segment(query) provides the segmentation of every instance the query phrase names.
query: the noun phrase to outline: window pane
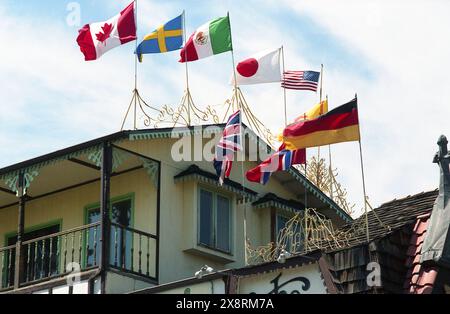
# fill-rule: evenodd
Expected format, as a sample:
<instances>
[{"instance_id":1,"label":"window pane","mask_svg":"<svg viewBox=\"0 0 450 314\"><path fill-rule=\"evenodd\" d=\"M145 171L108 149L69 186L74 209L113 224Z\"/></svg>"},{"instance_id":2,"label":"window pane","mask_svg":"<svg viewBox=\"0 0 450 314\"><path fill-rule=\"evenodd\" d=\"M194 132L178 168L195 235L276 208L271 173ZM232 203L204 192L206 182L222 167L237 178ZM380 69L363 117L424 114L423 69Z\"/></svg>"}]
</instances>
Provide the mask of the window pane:
<instances>
[{"instance_id":1,"label":"window pane","mask_svg":"<svg viewBox=\"0 0 450 314\"><path fill-rule=\"evenodd\" d=\"M131 199L127 199L127 200L116 202L112 204L112 222L120 224L124 226L128 226L130 225L131 217Z\"/></svg>"},{"instance_id":2,"label":"window pane","mask_svg":"<svg viewBox=\"0 0 450 314\"><path fill-rule=\"evenodd\" d=\"M286 224L288 220L287 218L281 215L277 215L277 221L276 236L278 237L280 236L280 232L284 227L285 229Z\"/></svg>"},{"instance_id":3,"label":"window pane","mask_svg":"<svg viewBox=\"0 0 450 314\"><path fill-rule=\"evenodd\" d=\"M205 245L212 246L213 244L212 238L213 232L212 228L213 214L213 200L212 193L201 189L200 194L200 213L199 221L200 227L199 242Z\"/></svg>"},{"instance_id":4,"label":"window pane","mask_svg":"<svg viewBox=\"0 0 450 314\"><path fill-rule=\"evenodd\" d=\"M230 250L230 204L229 199L218 195L217 197L217 201L216 230L216 244L218 249L229 252Z\"/></svg>"},{"instance_id":5,"label":"window pane","mask_svg":"<svg viewBox=\"0 0 450 314\"><path fill-rule=\"evenodd\" d=\"M131 258L132 240L131 233L126 231L124 228L113 226L111 229L110 240L111 238L111 245L110 264L118 267L122 267L126 269L131 269ZM132 203L130 198L122 201L114 202L111 207L111 219L113 223L117 223L128 228L131 224L131 209Z\"/></svg>"}]
</instances>

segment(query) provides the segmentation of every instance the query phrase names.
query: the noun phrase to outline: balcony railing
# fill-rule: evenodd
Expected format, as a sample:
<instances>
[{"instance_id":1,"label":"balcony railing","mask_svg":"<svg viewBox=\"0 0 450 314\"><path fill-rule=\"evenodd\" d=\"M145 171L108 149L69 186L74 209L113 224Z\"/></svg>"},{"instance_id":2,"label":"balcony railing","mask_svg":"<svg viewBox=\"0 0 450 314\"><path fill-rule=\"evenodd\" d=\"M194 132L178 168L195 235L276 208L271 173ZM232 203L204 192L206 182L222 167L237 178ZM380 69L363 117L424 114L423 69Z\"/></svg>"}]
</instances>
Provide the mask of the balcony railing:
<instances>
[{"instance_id":1,"label":"balcony railing","mask_svg":"<svg viewBox=\"0 0 450 314\"><path fill-rule=\"evenodd\" d=\"M155 235L115 223L111 223L111 230L110 266L120 270L151 278L156 278L156 250L157 238Z\"/></svg>"},{"instance_id":2,"label":"balcony railing","mask_svg":"<svg viewBox=\"0 0 450 314\"><path fill-rule=\"evenodd\" d=\"M15 245L11 245L6 247L0 248L0 253L1 279L0 284L1 282L1 288L7 289L13 287L13 283L8 280L7 281L7 276L13 274L14 272L14 268L13 264L12 264L15 257Z\"/></svg>"},{"instance_id":3,"label":"balcony railing","mask_svg":"<svg viewBox=\"0 0 450 314\"><path fill-rule=\"evenodd\" d=\"M31 283L64 275L78 269L81 271L98 266L98 260L90 264L86 263L86 259L90 251L97 257L100 227L100 223L93 223L68 230L22 242L21 252L23 261L23 267L21 273L21 283ZM16 246L13 245L0 250L6 252L1 256L2 270L2 288L6 289L12 287L14 283L14 277ZM96 240L89 240L91 236Z\"/></svg>"},{"instance_id":4,"label":"balcony railing","mask_svg":"<svg viewBox=\"0 0 450 314\"><path fill-rule=\"evenodd\" d=\"M100 222L86 225L23 242L21 251L23 263L21 274L21 286L28 285L67 275L76 269L83 271L99 267L101 256L101 246L100 237L101 231ZM156 252L157 236L112 222L110 233L110 254L109 263L110 267L126 272L152 279L156 278ZM0 255L1 283L0 290L12 289L14 285L16 245L0 248Z\"/></svg>"}]
</instances>

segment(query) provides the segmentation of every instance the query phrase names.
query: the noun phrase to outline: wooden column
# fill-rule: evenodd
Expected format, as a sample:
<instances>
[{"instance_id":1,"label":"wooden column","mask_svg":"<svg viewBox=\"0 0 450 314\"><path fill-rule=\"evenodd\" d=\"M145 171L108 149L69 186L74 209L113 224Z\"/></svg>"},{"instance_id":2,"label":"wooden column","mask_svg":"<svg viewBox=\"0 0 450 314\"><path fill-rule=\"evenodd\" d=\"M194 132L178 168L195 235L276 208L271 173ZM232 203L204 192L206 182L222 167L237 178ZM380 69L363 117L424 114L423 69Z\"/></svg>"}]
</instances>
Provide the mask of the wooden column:
<instances>
[{"instance_id":1,"label":"wooden column","mask_svg":"<svg viewBox=\"0 0 450 314\"><path fill-rule=\"evenodd\" d=\"M14 283L14 289L18 289L20 286L20 284L23 280L23 276L25 271L24 254L22 246L24 230L25 212L26 193L25 188L24 176L23 172L20 172L18 182L18 186L17 195L19 198L18 224L17 239L16 243L15 258Z\"/></svg>"},{"instance_id":2,"label":"wooden column","mask_svg":"<svg viewBox=\"0 0 450 314\"><path fill-rule=\"evenodd\" d=\"M101 235L100 239L101 245L101 259L100 263L101 281L101 293L104 294L106 289L106 271L109 265L110 249L110 221L109 217L110 199L110 181L112 169L112 147L110 142L104 142L102 149L101 181L100 211L101 215Z\"/></svg>"}]
</instances>

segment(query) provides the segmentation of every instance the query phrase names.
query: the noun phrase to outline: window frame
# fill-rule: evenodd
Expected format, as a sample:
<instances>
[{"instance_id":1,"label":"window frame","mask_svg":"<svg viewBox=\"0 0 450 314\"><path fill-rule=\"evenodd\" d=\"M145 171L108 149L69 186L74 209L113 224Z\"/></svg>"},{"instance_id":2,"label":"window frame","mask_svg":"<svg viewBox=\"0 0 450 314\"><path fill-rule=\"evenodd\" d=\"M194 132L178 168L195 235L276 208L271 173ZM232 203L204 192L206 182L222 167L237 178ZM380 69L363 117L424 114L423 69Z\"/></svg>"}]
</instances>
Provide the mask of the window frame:
<instances>
[{"instance_id":1,"label":"window frame","mask_svg":"<svg viewBox=\"0 0 450 314\"><path fill-rule=\"evenodd\" d=\"M224 193L199 185L197 188L197 194L198 198L197 205L197 237L196 242L198 246L215 251L229 255L233 255L233 251L234 247L233 242L233 229L234 231L233 220L234 215L233 212L233 207L232 202L233 198L231 195ZM229 201L229 234L228 238L229 244L229 250L224 250L217 247L217 197L219 196L224 198ZM208 245L200 242L201 224L200 225L201 205L201 194L202 190L208 192L212 194L212 238L213 246Z\"/></svg>"},{"instance_id":2,"label":"window frame","mask_svg":"<svg viewBox=\"0 0 450 314\"><path fill-rule=\"evenodd\" d=\"M129 200L131 201L131 211L130 222L129 227L134 228L135 218L135 192L128 193L111 198L110 199L108 213L110 221L112 220L112 207L113 203ZM84 225L88 225L89 213L91 211L100 208L100 202L97 202L86 205L84 208ZM82 257L82 267L86 268L87 262L87 254L86 250L87 246L86 241L86 236L83 240Z\"/></svg>"}]
</instances>

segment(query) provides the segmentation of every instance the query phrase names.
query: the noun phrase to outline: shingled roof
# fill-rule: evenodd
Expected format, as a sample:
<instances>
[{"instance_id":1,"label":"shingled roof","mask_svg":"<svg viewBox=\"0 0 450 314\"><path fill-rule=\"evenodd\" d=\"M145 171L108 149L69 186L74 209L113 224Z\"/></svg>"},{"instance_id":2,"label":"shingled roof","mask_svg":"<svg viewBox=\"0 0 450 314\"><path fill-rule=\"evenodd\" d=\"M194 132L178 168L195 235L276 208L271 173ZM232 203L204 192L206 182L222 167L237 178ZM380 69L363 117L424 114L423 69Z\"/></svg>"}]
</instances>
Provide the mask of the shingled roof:
<instances>
[{"instance_id":1,"label":"shingled roof","mask_svg":"<svg viewBox=\"0 0 450 314\"><path fill-rule=\"evenodd\" d=\"M423 192L387 202L372 211L368 212L369 231L370 241L384 237L388 234L416 221L417 216L431 212L435 201L438 195L438 189L426 192ZM366 234L362 234L348 242L350 247L362 243L366 242ZM365 220L365 216L362 215L354 221L354 222L343 227L342 230L348 229L350 227L354 224L361 223Z\"/></svg>"},{"instance_id":2,"label":"shingled roof","mask_svg":"<svg viewBox=\"0 0 450 314\"><path fill-rule=\"evenodd\" d=\"M367 246L366 234L361 234L357 237L349 241L346 247L335 250L328 250L327 259L336 284L342 293L371 293L375 292L396 293L405 293L405 282L408 272L413 265L407 261L407 253L411 245L412 238L415 233L414 227L417 222L417 217L431 212L436 198L439 190L428 191L385 203L368 214L370 242ZM377 262L381 268L381 277L382 287L373 288L367 285L367 276L370 272L366 268L370 262ZM361 223L365 220L364 215L354 221L354 224ZM344 230L350 228L351 224L343 227Z\"/></svg>"}]
</instances>

